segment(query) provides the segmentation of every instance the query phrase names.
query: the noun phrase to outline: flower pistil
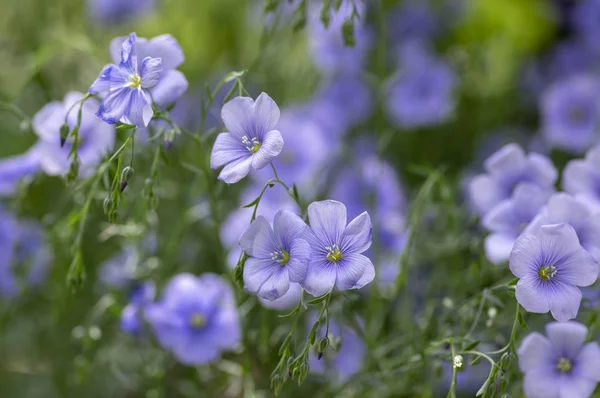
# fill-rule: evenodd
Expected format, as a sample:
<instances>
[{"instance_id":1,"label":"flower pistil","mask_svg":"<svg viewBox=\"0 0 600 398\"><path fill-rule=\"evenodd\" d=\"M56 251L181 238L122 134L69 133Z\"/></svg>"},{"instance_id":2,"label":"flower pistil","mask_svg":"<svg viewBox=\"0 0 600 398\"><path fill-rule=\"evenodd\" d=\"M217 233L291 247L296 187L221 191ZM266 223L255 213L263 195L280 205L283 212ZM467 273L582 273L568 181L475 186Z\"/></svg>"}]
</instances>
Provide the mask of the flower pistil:
<instances>
[{"instance_id":1,"label":"flower pistil","mask_svg":"<svg viewBox=\"0 0 600 398\"><path fill-rule=\"evenodd\" d=\"M541 279L545 281L552 279L555 275L556 275L557 271L556 267L553 265L549 265L547 266L543 266L539 269L538 274Z\"/></svg>"}]
</instances>

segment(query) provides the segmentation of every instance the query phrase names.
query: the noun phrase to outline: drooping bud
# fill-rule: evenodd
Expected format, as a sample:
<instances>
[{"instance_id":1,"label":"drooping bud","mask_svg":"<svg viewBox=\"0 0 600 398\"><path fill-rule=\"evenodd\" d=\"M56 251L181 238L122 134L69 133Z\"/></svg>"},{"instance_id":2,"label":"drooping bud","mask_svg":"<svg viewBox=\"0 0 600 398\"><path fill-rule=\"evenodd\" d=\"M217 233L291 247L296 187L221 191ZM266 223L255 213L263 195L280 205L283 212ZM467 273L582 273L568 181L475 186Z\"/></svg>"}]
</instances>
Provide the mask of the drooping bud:
<instances>
[{"instance_id":1,"label":"drooping bud","mask_svg":"<svg viewBox=\"0 0 600 398\"><path fill-rule=\"evenodd\" d=\"M165 149L167 150L171 149L172 146L176 136L176 132L173 130L168 130L164 135L163 141L164 143Z\"/></svg>"},{"instance_id":2,"label":"drooping bud","mask_svg":"<svg viewBox=\"0 0 600 398\"><path fill-rule=\"evenodd\" d=\"M61 125L60 130L60 143L61 147L63 147L68 137L70 132L70 128L68 124L65 123Z\"/></svg>"},{"instance_id":3,"label":"drooping bud","mask_svg":"<svg viewBox=\"0 0 600 398\"><path fill-rule=\"evenodd\" d=\"M72 160L68 171L65 178L67 183L71 183L75 181L78 178L80 165L80 160L78 156L74 156Z\"/></svg>"},{"instance_id":4,"label":"drooping bud","mask_svg":"<svg viewBox=\"0 0 600 398\"><path fill-rule=\"evenodd\" d=\"M111 210L112 210L114 202L110 197L106 197L104 200L103 205L103 209L105 214L108 215Z\"/></svg>"},{"instance_id":5,"label":"drooping bud","mask_svg":"<svg viewBox=\"0 0 600 398\"><path fill-rule=\"evenodd\" d=\"M342 26L342 35L344 40L344 44L349 47L355 47L356 43L354 33L354 21L353 17L351 17L346 20Z\"/></svg>"},{"instance_id":6,"label":"drooping bud","mask_svg":"<svg viewBox=\"0 0 600 398\"><path fill-rule=\"evenodd\" d=\"M322 338L321 338L318 344L318 360L320 360L323 356L323 355L326 351L329 345L329 339L328 337L324 337Z\"/></svg>"}]
</instances>

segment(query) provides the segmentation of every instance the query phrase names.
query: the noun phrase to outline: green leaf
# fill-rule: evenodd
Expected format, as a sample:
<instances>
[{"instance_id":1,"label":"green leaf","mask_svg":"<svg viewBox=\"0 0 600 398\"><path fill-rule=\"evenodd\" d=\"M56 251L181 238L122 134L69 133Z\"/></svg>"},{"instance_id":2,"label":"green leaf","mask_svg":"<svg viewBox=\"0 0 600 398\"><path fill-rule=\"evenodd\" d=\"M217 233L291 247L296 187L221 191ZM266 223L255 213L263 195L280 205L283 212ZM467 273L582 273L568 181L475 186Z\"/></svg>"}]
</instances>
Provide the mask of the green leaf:
<instances>
[{"instance_id":1,"label":"green leaf","mask_svg":"<svg viewBox=\"0 0 600 398\"><path fill-rule=\"evenodd\" d=\"M331 293L327 293L323 295L312 300L308 301L308 304L317 304L327 299L330 294Z\"/></svg>"},{"instance_id":2,"label":"green leaf","mask_svg":"<svg viewBox=\"0 0 600 398\"><path fill-rule=\"evenodd\" d=\"M117 131L122 131L129 130L137 128L137 126L131 124L121 123L116 127Z\"/></svg>"},{"instance_id":3,"label":"green leaf","mask_svg":"<svg viewBox=\"0 0 600 398\"><path fill-rule=\"evenodd\" d=\"M227 83L235 79L238 79L245 75L247 72L247 70L242 70L240 71L232 71L227 74L223 79L224 83Z\"/></svg>"},{"instance_id":4,"label":"green leaf","mask_svg":"<svg viewBox=\"0 0 600 398\"><path fill-rule=\"evenodd\" d=\"M260 195L256 198L250 203L246 205L242 206L242 208L249 208L254 206L258 204L261 199L261 197Z\"/></svg>"},{"instance_id":5,"label":"green leaf","mask_svg":"<svg viewBox=\"0 0 600 398\"><path fill-rule=\"evenodd\" d=\"M476 340L466 346L462 351L469 351L475 348L480 342L480 340Z\"/></svg>"},{"instance_id":6,"label":"green leaf","mask_svg":"<svg viewBox=\"0 0 600 398\"><path fill-rule=\"evenodd\" d=\"M470 364L472 366L476 365L481 361L481 357L480 356L476 356L474 360L473 358L473 362L472 360Z\"/></svg>"},{"instance_id":7,"label":"green leaf","mask_svg":"<svg viewBox=\"0 0 600 398\"><path fill-rule=\"evenodd\" d=\"M239 84L237 80L236 80L234 84L232 86L230 90L225 97L222 102L223 104L225 103L230 99L231 99L237 90L238 84Z\"/></svg>"},{"instance_id":8,"label":"green leaf","mask_svg":"<svg viewBox=\"0 0 600 398\"><path fill-rule=\"evenodd\" d=\"M514 289L509 289L508 291L507 289L507 294L512 297L515 297L515 293Z\"/></svg>"},{"instance_id":9,"label":"green leaf","mask_svg":"<svg viewBox=\"0 0 600 398\"><path fill-rule=\"evenodd\" d=\"M520 325L523 329L528 330L528 326L525 321L520 311L519 311L517 315L517 318Z\"/></svg>"},{"instance_id":10,"label":"green leaf","mask_svg":"<svg viewBox=\"0 0 600 398\"><path fill-rule=\"evenodd\" d=\"M206 91L209 101L212 101L213 99L213 95L210 88L208 84L206 84L205 87Z\"/></svg>"},{"instance_id":11,"label":"green leaf","mask_svg":"<svg viewBox=\"0 0 600 398\"><path fill-rule=\"evenodd\" d=\"M520 278L516 278L512 279L510 282L509 281L507 285L510 286L514 286L518 283L519 279Z\"/></svg>"}]
</instances>

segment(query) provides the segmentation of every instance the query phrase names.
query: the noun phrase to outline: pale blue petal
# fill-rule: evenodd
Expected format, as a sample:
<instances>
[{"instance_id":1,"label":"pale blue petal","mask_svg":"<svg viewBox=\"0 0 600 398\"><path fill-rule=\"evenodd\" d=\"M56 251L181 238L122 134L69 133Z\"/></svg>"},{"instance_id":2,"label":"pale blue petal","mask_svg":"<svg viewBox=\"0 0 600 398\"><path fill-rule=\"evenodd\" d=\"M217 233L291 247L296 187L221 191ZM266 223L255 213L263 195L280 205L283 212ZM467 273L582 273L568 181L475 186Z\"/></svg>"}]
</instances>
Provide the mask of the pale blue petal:
<instances>
[{"instance_id":1,"label":"pale blue petal","mask_svg":"<svg viewBox=\"0 0 600 398\"><path fill-rule=\"evenodd\" d=\"M518 302L526 311L536 313L547 313L550 309L547 294L547 289L540 285L540 279L537 275L526 275L519 280L516 286L515 294Z\"/></svg>"},{"instance_id":2,"label":"pale blue petal","mask_svg":"<svg viewBox=\"0 0 600 398\"><path fill-rule=\"evenodd\" d=\"M99 76L95 81L89 88L89 93L97 95L98 94L107 92L112 89L116 89L127 85L130 79L128 75L116 65L107 65L101 72Z\"/></svg>"},{"instance_id":3,"label":"pale blue petal","mask_svg":"<svg viewBox=\"0 0 600 398\"><path fill-rule=\"evenodd\" d=\"M554 322L546 325L546 334L559 356L575 360L587 336L587 328L582 324L575 322Z\"/></svg>"},{"instance_id":4,"label":"pale blue petal","mask_svg":"<svg viewBox=\"0 0 600 398\"><path fill-rule=\"evenodd\" d=\"M217 137L212 149L210 163L211 169L216 169L227 164L243 158L250 158L251 154L243 144L234 136L230 133L220 133Z\"/></svg>"},{"instance_id":5,"label":"pale blue petal","mask_svg":"<svg viewBox=\"0 0 600 398\"><path fill-rule=\"evenodd\" d=\"M582 373L589 379L597 382L600 381L600 348L597 342L593 342L584 345L579 352L579 354L577 357L578 371Z\"/></svg>"},{"instance_id":6,"label":"pale blue petal","mask_svg":"<svg viewBox=\"0 0 600 398\"><path fill-rule=\"evenodd\" d=\"M275 261L269 258L265 259L261 259L253 257L249 257L245 263L243 273L244 286L247 291L253 294L257 294L265 282L275 273L281 269L281 266Z\"/></svg>"},{"instance_id":7,"label":"pale blue petal","mask_svg":"<svg viewBox=\"0 0 600 398\"><path fill-rule=\"evenodd\" d=\"M592 169L584 160L573 160L567 164L563 172L562 182L562 186L565 191L573 194L595 192L598 190L600 180L599 180L597 172Z\"/></svg>"},{"instance_id":8,"label":"pale blue petal","mask_svg":"<svg viewBox=\"0 0 600 398\"><path fill-rule=\"evenodd\" d=\"M318 261L311 260L307 272L305 280L301 284L308 293L316 297L320 296L330 291L335 284L337 276L336 266L331 262L324 260L316 260Z\"/></svg>"},{"instance_id":9,"label":"pale blue petal","mask_svg":"<svg viewBox=\"0 0 600 398\"><path fill-rule=\"evenodd\" d=\"M473 204L479 213L484 214L490 210L502 200L505 199L496 181L487 175L480 175L473 178L469 184L468 190L470 199Z\"/></svg>"},{"instance_id":10,"label":"pale blue petal","mask_svg":"<svg viewBox=\"0 0 600 398\"><path fill-rule=\"evenodd\" d=\"M259 95L254 104L254 111L256 118L256 122L261 131L268 132L274 129L278 122L280 117L280 111L277 105L270 96L263 92Z\"/></svg>"},{"instance_id":11,"label":"pale blue petal","mask_svg":"<svg viewBox=\"0 0 600 398\"><path fill-rule=\"evenodd\" d=\"M530 275L537 275L538 269L542 264L540 264L540 259L542 255L542 248L540 240L536 236L529 234L522 234L517 239L510 254L509 263L509 268L514 275L520 278Z\"/></svg>"},{"instance_id":12,"label":"pale blue petal","mask_svg":"<svg viewBox=\"0 0 600 398\"><path fill-rule=\"evenodd\" d=\"M556 264L558 269L555 279L571 285L582 286L589 286L596 282L597 279L600 272L600 268L597 262L592 255L582 248L564 258L563 258L561 262Z\"/></svg>"},{"instance_id":13,"label":"pale blue petal","mask_svg":"<svg viewBox=\"0 0 600 398\"><path fill-rule=\"evenodd\" d=\"M154 114L150 97L140 88L136 89L130 90L129 103L127 105L125 117L129 123L139 126L147 127Z\"/></svg>"},{"instance_id":14,"label":"pale blue petal","mask_svg":"<svg viewBox=\"0 0 600 398\"><path fill-rule=\"evenodd\" d=\"M301 282L305 279L311 254L311 249L309 244L303 239L295 239L290 245L290 259L286 267L288 271L290 281L295 282Z\"/></svg>"},{"instance_id":15,"label":"pale blue petal","mask_svg":"<svg viewBox=\"0 0 600 398\"><path fill-rule=\"evenodd\" d=\"M188 333L172 347L173 353L180 362L187 365L201 365L216 361L220 356L220 348L214 342L203 340L201 335L196 335L192 333Z\"/></svg>"},{"instance_id":16,"label":"pale blue petal","mask_svg":"<svg viewBox=\"0 0 600 398\"><path fill-rule=\"evenodd\" d=\"M142 62L140 73L141 81L142 79L141 87L145 89L151 88L156 85L159 80L161 74L163 69L162 62L161 58L156 58L146 57Z\"/></svg>"},{"instance_id":17,"label":"pale blue petal","mask_svg":"<svg viewBox=\"0 0 600 398\"><path fill-rule=\"evenodd\" d=\"M102 120L110 124L114 124L121 119L127 114L129 105L131 107L131 98L133 90L128 87L124 87L112 91L108 93L101 103L98 112L95 114Z\"/></svg>"},{"instance_id":18,"label":"pale blue petal","mask_svg":"<svg viewBox=\"0 0 600 398\"><path fill-rule=\"evenodd\" d=\"M337 270L336 286L340 291L361 288L372 281L375 275L374 267L370 259L363 255L354 253L346 255L344 252L344 257L336 264ZM362 279L365 273L370 277Z\"/></svg>"},{"instance_id":19,"label":"pale blue petal","mask_svg":"<svg viewBox=\"0 0 600 398\"><path fill-rule=\"evenodd\" d=\"M575 375L564 375L560 385L560 398L570 398L579 397L586 398L591 396L594 391L596 387L596 381L589 380L583 377L578 377Z\"/></svg>"},{"instance_id":20,"label":"pale blue petal","mask_svg":"<svg viewBox=\"0 0 600 398\"><path fill-rule=\"evenodd\" d=\"M262 305L267 308L277 310L282 310L290 308L296 306L300 299L302 291L302 287L297 283L290 283L290 287L286 293L283 296L276 300L272 301L260 298L259 299Z\"/></svg>"},{"instance_id":21,"label":"pale blue petal","mask_svg":"<svg viewBox=\"0 0 600 398\"><path fill-rule=\"evenodd\" d=\"M167 70L162 73L162 75L156 84L151 90L152 97L157 106L163 108L175 103L187 90L189 84L183 73L177 70Z\"/></svg>"},{"instance_id":22,"label":"pale blue petal","mask_svg":"<svg viewBox=\"0 0 600 398\"><path fill-rule=\"evenodd\" d=\"M261 230L271 228L267 220L262 216L258 216L246 230L242 235L239 240L239 244L243 251L249 256L254 256L253 247L256 236Z\"/></svg>"},{"instance_id":23,"label":"pale blue petal","mask_svg":"<svg viewBox=\"0 0 600 398\"><path fill-rule=\"evenodd\" d=\"M42 109L35 114L32 121L32 126L35 133L43 140L54 143L60 143L60 128L64 121L66 110L63 104L58 101L54 101L45 105Z\"/></svg>"},{"instance_id":24,"label":"pale blue petal","mask_svg":"<svg viewBox=\"0 0 600 398\"><path fill-rule=\"evenodd\" d=\"M561 380L555 368L556 365L548 364L547 365L533 369L525 374L523 387L524 387L525 396L529 398L560 398Z\"/></svg>"},{"instance_id":25,"label":"pale blue petal","mask_svg":"<svg viewBox=\"0 0 600 398\"><path fill-rule=\"evenodd\" d=\"M262 228L258 230L254 238L254 242L252 252L253 252L253 256L262 259L271 259L273 253L281 249L279 240L276 237L270 224L264 223Z\"/></svg>"},{"instance_id":26,"label":"pale blue petal","mask_svg":"<svg viewBox=\"0 0 600 398\"><path fill-rule=\"evenodd\" d=\"M558 172L550 159L545 156L535 153L530 153L528 156L528 169L527 171L532 181L538 184L542 187L546 188L546 187L550 188L554 186L558 176Z\"/></svg>"},{"instance_id":27,"label":"pale blue petal","mask_svg":"<svg viewBox=\"0 0 600 398\"><path fill-rule=\"evenodd\" d=\"M259 170L266 166L283 150L284 142L279 131L275 130L270 130L265 136L258 151L252 155L252 166L255 170Z\"/></svg>"},{"instance_id":28,"label":"pale blue petal","mask_svg":"<svg viewBox=\"0 0 600 398\"><path fill-rule=\"evenodd\" d=\"M174 69L181 65L185 59L183 51L177 40L171 34L162 34L164 35L157 36L151 39L144 48L145 55L148 55L152 57L160 57L163 61L163 68L166 70Z\"/></svg>"},{"instance_id":29,"label":"pale blue petal","mask_svg":"<svg viewBox=\"0 0 600 398\"><path fill-rule=\"evenodd\" d=\"M484 164L486 171L493 175L501 175L519 172L523 167L526 160L526 155L522 148L516 144L508 144L489 157Z\"/></svg>"},{"instance_id":30,"label":"pale blue petal","mask_svg":"<svg viewBox=\"0 0 600 398\"><path fill-rule=\"evenodd\" d=\"M486 237L484 244L484 248L487 260L494 264L500 264L509 260L515 241L515 235L504 233L493 233Z\"/></svg>"},{"instance_id":31,"label":"pale blue petal","mask_svg":"<svg viewBox=\"0 0 600 398\"><path fill-rule=\"evenodd\" d=\"M290 286L290 282L288 272L286 268L279 266L277 270L276 268L269 279L266 280L259 290L257 294L258 296L271 301L275 300L283 296L288 290Z\"/></svg>"},{"instance_id":32,"label":"pale blue petal","mask_svg":"<svg viewBox=\"0 0 600 398\"><path fill-rule=\"evenodd\" d=\"M533 332L526 336L518 349L519 367L522 372L527 372L541 366L549 364L553 358L552 347L548 338L537 332Z\"/></svg>"},{"instance_id":33,"label":"pale blue petal","mask_svg":"<svg viewBox=\"0 0 600 398\"><path fill-rule=\"evenodd\" d=\"M364 212L358 216L347 225L343 233L340 247L343 254L361 253L367 250L371 245L371 236L372 226L370 217L367 212Z\"/></svg>"},{"instance_id":34,"label":"pale blue petal","mask_svg":"<svg viewBox=\"0 0 600 398\"><path fill-rule=\"evenodd\" d=\"M120 65L123 69L127 70L130 75L136 74L138 71L138 65L136 51L136 35L133 31L129 36L122 44L121 49Z\"/></svg>"},{"instance_id":35,"label":"pale blue petal","mask_svg":"<svg viewBox=\"0 0 600 398\"><path fill-rule=\"evenodd\" d=\"M558 282L554 282L551 290L547 289L547 297L549 308L553 317L560 322L564 322L576 317L579 309L582 297L582 293L578 287Z\"/></svg>"},{"instance_id":36,"label":"pale blue petal","mask_svg":"<svg viewBox=\"0 0 600 398\"><path fill-rule=\"evenodd\" d=\"M221 116L226 127L229 132L240 138L254 131L254 101L248 97L236 97L224 104L221 110Z\"/></svg>"},{"instance_id":37,"label":"pale blue petal","mask_svg":"<svg viewBox=\"0 0 600 398\"><path fill-rule=\"evenodd\" d=\"M326 200L311 203L308 207L308 217L311 228L320 242L322 246L330 246L340 243L346 224L347 211L345 205L340 202L332 200Z\"/></svg>"},{"instance_id":38,"label":"pale blue petal","mask_svg":"<svg viewBox=\"0 0 600 398\"><path fill-rule=\"evenodd\" d=\"M281 242L283 248L290 250L292 246L292 242L296 239L302 237L307 226L305 222L296 214L288 210L279 210L274 217L273 228L275 234Z\"/></svg>"},{"instance_id":39,"label":"pale blue petal","mask_svg":"<svg viewBox=\"0 0 600 398\"><path fill-rule=\"evenodd\" d=\"M220 173L218 178L226 183L230 184L235 183L239 181L243 178L250 172L252 160L251 156L246 157L238 159L226 165Z\"/></svg>"}]
</instances>

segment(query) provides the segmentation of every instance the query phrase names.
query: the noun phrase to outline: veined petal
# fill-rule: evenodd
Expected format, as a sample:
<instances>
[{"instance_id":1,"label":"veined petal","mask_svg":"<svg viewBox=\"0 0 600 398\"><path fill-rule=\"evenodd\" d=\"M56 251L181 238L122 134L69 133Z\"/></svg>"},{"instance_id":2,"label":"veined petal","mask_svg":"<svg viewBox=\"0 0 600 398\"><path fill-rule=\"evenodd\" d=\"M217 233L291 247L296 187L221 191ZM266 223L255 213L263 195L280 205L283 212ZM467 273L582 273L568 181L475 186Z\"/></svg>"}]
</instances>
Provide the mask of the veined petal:
<instances>
[{"instance_id":1,"label":"veined petal","mask_svg":"<svg viewBox=\"0 0 600 398\"><path fill-rule=\"evenodd\" d=\"M336 286L340 291L361 288L372 281L375 276L374 266L369 258L361 254L351 253L353 254L345 255L337 264L337 271ZM367 278L362 278L366 273L369 277Z\"/></svg>"},{"instance_id":2,"label":"veined petal","mask_svg":"<svg viewBox=\"0 0 600 398\"><path fill-rule=\"evenodd\" d=\"M577 357L578 367L579 372L583 373L588 379L593 380L597 382L600 381L600 348L597 342L593 342L584 345L579 352Z\"/></svg>"},{"instance_id":3,"label":"veined petal","mask_svg":"<svg viewBox=\"0 0 600 398\"><path fill-rule=\"evenodd\" d=\"M236 97L224 104L221 110L221 116L228 131L241 139L241 137L251 132L254 127L254 110L253 112L254 101L248 97Z\"/></svg>"},{"instance_id":4,"label":"veined petal","mask_svg":"<svg viewBox=\"0 0 600 398\"><path fill-rule=\"evenodd\" d=\"M36 113L32 121L33 131L43 140L54 143L60 143L60 128L64 121L66 110L61 102L55 101L45 105L41 110Z\"/></svg>"},{"instance_id":5,"label":"veined petal","mask_svg":"<svg viewBox=\"0 0 600 398\"><path fill-rule=\"evenodd\" d=\"M254 104L254 111L256 118L257 123L262 131L268 132L274 129L277 124L279 120L280 115L280 111L277 105L270 96L263 92L259 95Z\"/></svg>"},{"instance_id":6,"label":"veined petal","mask_svg":"<svg viewBox=\"0 0 600 398\"><path fill-rule=\"evenodd\" d=\"M112 64L104 67L98 78L95 81L88 90L90 94L97 94L104 93L117 88L126 86L129 80L129 76L117 66Z\"/></svg>"},{"instance_id":7,"label":"veined petal","mask_svg":"<svg viewBox=\"0 0 600 398\"><path fill-rule=\"evenodd\" d=\"M121 45L121 55L120 66L127 70L130 75L136 74L138 71L138 67L136 51L136 35L133 31L129 36Z\"/></svg>"},{"instance_id":8,"label":"veined petal","mask_svg":"<svg viewBox=\"0 0 600 398\"><path fill-rule=\"evenodd\" d=\"M332 200L326 200L311 203L308 207L308 219L312 230L323 246L331 246L340 242L346 225L347 210L344 204L340 202Z\"/></svg>"},{"instance_id":9,"label":"veined petal","mask_svg":"<svg viewBox=\"0 0 600 398\"><path fill-rule=\"evenodd\" d=\"M290 286L290 282L288 274L286 267L279 267L279 269L276 269L272 274L263 284L259 290L257 294L258 296L268 300L273 301L281 297L288 291Z\"/></svg>"},{"instance_id":10,"label":"veined petal","mask_svg":"<svg viewBox=\"0 0 600 398\"><path fill-rule=\"evenodd\" d=\"M534 313L546 313L550 310L548 294L547 288L541 285L538 275L526 275L520 279L516 286L515 294L518 302L526 311Z\"/></svg>"},{"instance_id":11,"label":"veined petal","mask_svg":"<svg viewBox=\"0 0 600 398\"><path fill-rule=\"evenodd\" d=\"M290 281L295 282L301 282L305 279L311 255L311 249L309 244L303 239L294 239L290 246L291 248L289 253L290 257L289 261L286 267L288 271Z\"/></svg>"},{"instance_id":12,"label":"veined petal","mask_svg":"<svg viewBox=\"0 0 600 398\"><path fill-rule=\"evenodd\" d=\"M578 252L582 249L577 235L574 229L571 225L565 223L544 225L540 228L540 232L538 236L540 243L542 252L544 255L544 261L551 264L559 263L563 262L561 260Z\"/></svg>"},{"instance_id":13,"label":"veined petal","mask_svg":"<svg viewBox=\"0 0 600 398\"><path fill-rule=\"evenodd\" d=\"M576 358L587 336L587 328L582 324L575 322L554 322L546 325L546 333L555 350L563 357L574 359Z\"/></svg>"},{"instance_id":14,"label":"veined petal","mask_svg":"<svg viewBox=\"0 0 600 398\"><path fill-rule=\"evenodd\" d=\"M553 317L560 322L564 322L576 317L578 312L582 297L582 293L578 287L559 282L555 282L552 287L552 289L547 289L547 297L549 308Z\"/></svg>"},{"instance_id":15,"label":"veined petal","mask_svg":"<svg viewBox=\"0 0 600 398\"><path fill-rule=\"evenodd\" d=\"M189 83L181 71L171 69L163 72L160 78L156 84L151 90L153 101L161 108L166 107L174 103L187 91Z\"/></svg>"},{"instance_id":16,"label":"veined petal","mask_svg":"<svg viewBox=\"0 0 600 398\"><path fill-rule=\"evenodd\" d=\"M217 137L212 149L210 163L211 169L216 169L222 166L235 161L241 158L250 158L251 154L243 144L236 137L229 133L220 133Z\"/></svg>"},{"instance_id":17,"label":"veined petal","mask_svg":"<svg viewBox=\"0 0 600 398\"><path fill-rule=\"evenodd\" d=\"M598 278L600 268L596 260L585 249L581 248L562 260L559 268L555 278L560 281L571 285L582 286L591 286Z\"/></svg>"},{"instance_id":18,"label":"veined petal","mask_svg":"<svg viewBox=\"0 0 600 398\"><path fill-rule=\"evenodd\" d=\"M262 224L263 227L259 230L257 232L254 238L254 240L252 252L254 257L261 258L266 258L270 259L273 253L281 249L279 246L279 242L274 233L271 225L267 223L266 225Z\"/></svg>"},{"instance_id":19,"label":"veined petal","mask_svg":"<svg viewBox=\"0 0 600 398\"><path fill-rule=\"evenodd\" d=\"M262 216L258 216L246 230L240 238L239 242L240 246L245 253L249 256L254 256L253 248L255 239L257 234L262 230L271 228L268 221Z\"/></svg>"},{"instance_id":20,"label":"veined petal","mask_svg":"<svg viewBox=\"0 0 600 398\"><path fill-rule=\"evenodd\" d=\"M308 228L305 222L296 214L288 210L280 210L274 215L273 228L275 234L281 242L283 248L287 250L291 248L294 240L303 236L305 229Z\"/></svg>"},{"instance_id":21,"label":"veined petal","mask_svg":"<svg viewBox=\"0 0 600 398\"><path fill-rule=\"evenodd\" d=\"M335 284L337 275L336 266L332 263L325 260L319 260L315 261L310 261L305 280L301 284L308 293L316 297L321 296L331 290Z\"/></svg>"},{"instance_id":22,"label":"veined petal","mask_svg":"<svg viewBox=\"0 0 600 398\"><path fill-rule=\"evenodd\" d=\"M541 366L547 365L551 361L552 347L548 338L537 332L533 332L526 336L518 350L519 366L522 372L527 372Z\"/></svg>"},{"instance_id":23,"label":"veined petal","mask_svg":"<svg viewBox=\"0 0 600 398\"><path fill-rule=\"evenodd\" d=\"M372 226L369 214L365 211L349 223L344 230L341 241L341 250L343 254L361 253L367 250L371 245L371 236Z\"/></svg>"},{"instance_id":24,"label":"veined petal","mask_svg":"<svg viewBox=\"0 0 600 398\"><path fill-rule=\"evenodd\" d=\"M250 172L252 159L248 154L248 157L243 157L229 163L225 166L219 175L219 179L224 182L229 184L238 182L243 178Z\"/></svg>"},{"instance_id":25,"label":"veined petal","mask_svg":"<svg viewBox=\"0 0 600 398\"><path fill-rule=\"evenodd\" d=\"M530 275L536 274L539 266L545 265L540 263L543 254L540 240L536 236L529 234L521 234L514 243L509 259L509 268L514 275L520 278Z\"/></svg>"},{"instance_id":26,"label":"veined petal","mask_svg":"<svg viewBox=\"0 0 600 398\"><path fill-rule=\"evenodd\" d=\"M149 56L162 58L163 62L163 68L166 70L175 69L184 62L185 58L183 51L177 40L171 34L164 34L155 37L150 40L146 46L145 50Z\"/></svg>"},{"instance_id":27,"label":"veined petal","mask_svg":"<svg viewBox=\"0 0 600 398\"><path fill-rule=\"evenodd\" d=\"M256 170L260 170L271 162L282 151L284 144L283 138L278 130L271 130L265 135L260 147L256 153L252 157L252 167Z\"/></svg>"},{"instance_id":28,"label":"veined petal","mask_svg":"<svg viewBox=\"0 0 600 398\"><path fill-rule=\"evenodd\" d=\"M277 271L282 267L275 261L270 259L262 259L251 257L246 260L243 272L243 277L245 289L252 294L257 294L264 283Z\"/></svg>"},{"instance_id":29,"label":"veined petal","mask_svg":"<svg viewBox=\"0 0 600 398\"><path fill-rule=\"evenodd\" d=\"M128 120L129 123L139 126L147 127L154 114L150 97L140 88L131 90L131 92L128 106L127 107L125 116Z\"/></svg>"},{"instance_id":30,"label":"veined petal","mask_svg":"<svg viewBox=\"0 0 600 398\"><path fill-rule=\"evenodd\" d=\"M131 98L133 90L128 87L124 87L109 92L101 103L98 112L95 114L102 120L110 124L114 124L126 115L131 102Z\"/></svg>"},{"instance_id":31,"label":"veined petal","mask_svg":"<svg viewBox=\"0 0 600 398\"><path fill-rule=\"evenodd\" d=\"M161 58L156 58L146 57L142 62L140 73L141 81L142 79L141 86L142 88L147 89L152 87L156 85L159 80L161 74L163 69L162 62Z\"/></svg>"}]
</instances>

